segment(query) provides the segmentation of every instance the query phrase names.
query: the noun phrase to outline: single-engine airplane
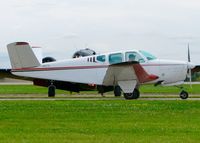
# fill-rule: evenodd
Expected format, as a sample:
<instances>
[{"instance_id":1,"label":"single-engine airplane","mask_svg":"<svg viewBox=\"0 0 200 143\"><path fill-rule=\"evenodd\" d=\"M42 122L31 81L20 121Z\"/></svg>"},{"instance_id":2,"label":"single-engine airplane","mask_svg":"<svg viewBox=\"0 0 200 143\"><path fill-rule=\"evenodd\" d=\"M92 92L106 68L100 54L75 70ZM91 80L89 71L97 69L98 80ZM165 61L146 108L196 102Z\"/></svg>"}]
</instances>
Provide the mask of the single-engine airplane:
<instances>
[{"instance_id":1,"label":"single-engine airplane","mask_svg":"<svg viewBox=\"0 0 200 143\"><path fill-rule=\"evenodd\" d=\"M181 61L167 60L162 60L158 59L154 56L147 52L142 50L137 50L121 51L90 56L64 60L60 61L55 61L47 63L40 63L36 57L30 46L28 42L15 42L7 45L7 47L12 67L11 72L17 76L41 80L50 80L51 82L48 88L48 96L55 96L55 92L56 86L54 85L54 81L66 82L73 84L79 83L85 85L97 85L97 88L100 93L104 93L110 87L120 87L124 94L125 99L136 99L140 97L139 87L144 84L150 84L170 86L175 85L181 85L189 74L191 79L191 74L192 70L196 70L200 67L191 63L190 60L189 49L188 52L188 62ZM180 98L184 99L188 99L188 92L187 92L181 88Z\"/></svg>"}]
</instances>

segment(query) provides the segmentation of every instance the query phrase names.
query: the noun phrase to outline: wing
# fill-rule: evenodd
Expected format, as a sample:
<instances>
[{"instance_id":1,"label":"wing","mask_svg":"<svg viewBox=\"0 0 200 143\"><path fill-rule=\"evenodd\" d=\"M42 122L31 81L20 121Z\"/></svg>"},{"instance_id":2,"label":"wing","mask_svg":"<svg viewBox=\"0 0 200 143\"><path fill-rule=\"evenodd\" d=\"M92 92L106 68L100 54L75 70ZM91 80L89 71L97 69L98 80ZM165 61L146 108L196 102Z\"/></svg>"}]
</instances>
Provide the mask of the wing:
<instances>
[{"instance_id":1,"label":"wing","mask_svg":"<svg viewBox=\"0 0 200 143\"><path fill-rule=\"evenodd\" d=\"M132 92L137 84L140 84L152 81L158 79L158 76L152 74L148 74L141 65L137 62L133 61L134 62L125 62L117 64L111 65L109 66L103 81L103 85L119 85L125 93L129 93Z\"/></svg>"},{"instance_id":2,"label":"wing","mask_svg":"<svg viewBox=\"0 0 200 143\"><path fill-rule=\"evenodd\" d=\"M18 79L27 80L31 80L31 78L26 78L14 75L11 73L11 69L0 69L0 78L9 78Z\"/></svg>"},{"instance_id":3,"label":"wing","mask_svg":"<svg viewBox=\"0 0 200 143\"><path fill-rule=\"evenodd\" d=\"M11 76L11 69L0 69L0 78L4 78L9 76L10 74Z\"/></svg>"},{"instance_id":4,"label":"wing","mask_svg":"<svg viewBox=\"0 0 200 143\"><path fill-rule=\"evenodd\" d=\"M91 86L87 84L83 84L67 82L59 81L54 81L54 85L56 86L56 90L57 89L65 90L73 92L88 91L95 90L95 86ZM24 80L33 81L33 84L39 86L47 87L51 84L49 80L41 79L27 78L19 76L14 75L11 73L11 69L0 69L0 78L6 78L19 79Z\"/></svg>"}]
</instances>

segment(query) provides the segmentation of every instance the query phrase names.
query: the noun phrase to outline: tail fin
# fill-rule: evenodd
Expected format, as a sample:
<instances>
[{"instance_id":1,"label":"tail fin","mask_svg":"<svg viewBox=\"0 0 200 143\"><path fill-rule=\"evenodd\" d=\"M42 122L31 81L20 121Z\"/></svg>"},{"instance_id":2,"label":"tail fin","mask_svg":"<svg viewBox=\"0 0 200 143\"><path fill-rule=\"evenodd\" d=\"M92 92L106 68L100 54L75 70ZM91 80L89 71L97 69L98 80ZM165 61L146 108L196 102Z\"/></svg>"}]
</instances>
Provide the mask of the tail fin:
<instances>
[{"instance_id":1,"label":"tail fin","mask_svg":"<svg viewBox=\"0 0 200 143\"><path fill-rule=\"evenodd\" d=\"M17 42L9 44L8 43L7 47L10 59L11 65L13 69L22 68L26 68L39 66L40 64L32 49L29 45L28 43L24 42Z\"/></svg>"}]
</instances>

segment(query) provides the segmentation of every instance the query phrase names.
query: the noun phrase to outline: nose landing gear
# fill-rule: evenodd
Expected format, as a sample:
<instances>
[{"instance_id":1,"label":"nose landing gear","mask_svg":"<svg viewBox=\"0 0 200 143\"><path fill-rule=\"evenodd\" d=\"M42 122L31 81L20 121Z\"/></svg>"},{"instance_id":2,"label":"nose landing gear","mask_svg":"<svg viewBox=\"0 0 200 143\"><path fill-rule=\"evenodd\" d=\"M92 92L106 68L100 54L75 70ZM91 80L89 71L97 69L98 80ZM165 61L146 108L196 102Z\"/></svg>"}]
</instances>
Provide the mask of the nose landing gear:
<instances>
[{"instance_id":1,"label":"nose landing gear","mask_svg":"<svg viewBox=\"0 0 200 143\"><path fill-rule=\"evenodd\" d=\"M188 92L184 90L184 87L180 86L175 86L178 87L180 90L181 88L181 91L179 95L181 99L187 99L189 96Z\"/></svg>"},{"instance_id":2,"label":"nose landing gear","mask_svg":"<svg viewBox=\"0 0 200 143\"><path fill-rule=\"evenodd\" d=\"M187 92L183 90L180 92L180 98L183 99L187 99L189 97L188 92Z\"/></svg>"}]
</instances>

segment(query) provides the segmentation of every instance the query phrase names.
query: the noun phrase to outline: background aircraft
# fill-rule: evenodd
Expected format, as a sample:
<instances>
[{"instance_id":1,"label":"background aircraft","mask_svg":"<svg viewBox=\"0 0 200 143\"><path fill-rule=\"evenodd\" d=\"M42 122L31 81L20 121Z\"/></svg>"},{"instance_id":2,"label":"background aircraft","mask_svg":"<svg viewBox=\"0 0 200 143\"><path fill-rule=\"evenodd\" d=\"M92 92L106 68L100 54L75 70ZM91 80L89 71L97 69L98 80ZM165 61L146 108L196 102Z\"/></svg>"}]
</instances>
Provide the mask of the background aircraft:
<instances>
[{"instance_id":1,"label":"background aircraft","mask_svg":"<svg viewBox=\"0 0 200 143\"><path fill-rule=\"evenodd\" d=\"M17 43L12 43L7 46L12 68L11 72L15 75L24 77L33 80L36 85L48 86L48 96L55 96L55 88L62 87L64 82L69 89L77 92L77 89L82 89L81 86L87 85L91 90L91 85L96 85L92 87L97 89L102 94L105 92L113 90L117 93L116 95L122 94L121 93L120 87L124 93L124 97L127 99L137 99L140 95L139 88L142 84L146 84L153 83L156 85L179 85L183 83L188 74L191 75L192 70L197 70L200 66L196 66L190 62L190 56L188 51L188 62L167 60L160 60L148 53L144 51L134 50L126 51L122 51L91 56L65 60L59 61L55 61L41 64L36 57L33 52L28 43L24 42L15 42ZM180 94L180 98L184 99L188 98L188 94L186 91L182 90ZM59 84L56 82L59 81Z\"/></svg>"}]
</instances>

